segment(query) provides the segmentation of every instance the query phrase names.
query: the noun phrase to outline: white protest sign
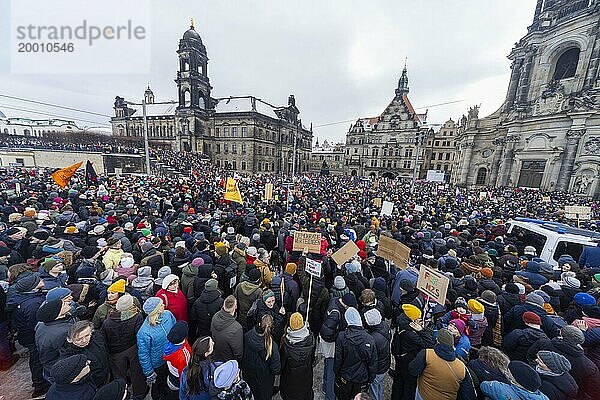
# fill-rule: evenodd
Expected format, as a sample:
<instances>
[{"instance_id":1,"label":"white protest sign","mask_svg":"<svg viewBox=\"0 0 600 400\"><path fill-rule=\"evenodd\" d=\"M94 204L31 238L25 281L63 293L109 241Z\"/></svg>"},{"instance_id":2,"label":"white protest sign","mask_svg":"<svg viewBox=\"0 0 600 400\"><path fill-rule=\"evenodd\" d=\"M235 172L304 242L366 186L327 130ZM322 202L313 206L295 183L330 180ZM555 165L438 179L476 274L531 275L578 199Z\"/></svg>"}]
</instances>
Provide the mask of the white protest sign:
<instances>
[{"instance_id":1,"label":"white protest sign","mask_svg":"<svg viewBox=\"0 0 600 400\"><path fill-rule=\"evenodd\" d=\"M415 205L414 210L418 212L424 212L424 206L420 205Z\"/></svg>"},{"instance_id":2,"label":"white protest sign","mask_svg":"<svg viewBox=\"0 0 600 400\"><path fill-rule=\"evenodd\" d=\"M306 266L305 271L311 275L315 277L319 277L321 276L322 264L320 261L316 261L308 258L306 258Z\"/></svg>"},{"instance_id":3,"label":"white protest sign","mask_svg":"<svg viewBox=\"0 0 600 400\"><path fill-rule=\"evenodd\" d=\"M389 201L383 201L383 202L380 214L383 216L385 215L389 215L391 216L393 211L394 205L395 204Z\"/></svg>"}]
</instances>

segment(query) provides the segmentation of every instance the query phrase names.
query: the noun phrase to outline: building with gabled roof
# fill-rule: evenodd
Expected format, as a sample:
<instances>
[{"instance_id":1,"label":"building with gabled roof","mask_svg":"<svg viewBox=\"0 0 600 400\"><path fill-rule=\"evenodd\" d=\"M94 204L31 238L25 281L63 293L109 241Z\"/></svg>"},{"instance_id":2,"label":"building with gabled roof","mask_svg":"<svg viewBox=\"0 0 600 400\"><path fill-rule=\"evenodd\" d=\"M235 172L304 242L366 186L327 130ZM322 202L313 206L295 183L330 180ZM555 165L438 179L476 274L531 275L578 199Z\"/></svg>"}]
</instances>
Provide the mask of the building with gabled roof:
<instances>
[{"instance_id":1,"label":"building with gabled roof","mask_svg":"<svg viewBox=\"0 0 600 400\"><path fill-rule=\"evenodd\" d=\"M360 118L351 125L346 136L346 151L345 162L346 172L351 175L368 177L412 177L417 162L417 174L421 174L419 160L423 160L423 138L430 133L427 123L427 113L417 113L409 99L408 73L405 66L399 79L394 98L379 116L374 117Z\"/></svg>"}]
</instances>

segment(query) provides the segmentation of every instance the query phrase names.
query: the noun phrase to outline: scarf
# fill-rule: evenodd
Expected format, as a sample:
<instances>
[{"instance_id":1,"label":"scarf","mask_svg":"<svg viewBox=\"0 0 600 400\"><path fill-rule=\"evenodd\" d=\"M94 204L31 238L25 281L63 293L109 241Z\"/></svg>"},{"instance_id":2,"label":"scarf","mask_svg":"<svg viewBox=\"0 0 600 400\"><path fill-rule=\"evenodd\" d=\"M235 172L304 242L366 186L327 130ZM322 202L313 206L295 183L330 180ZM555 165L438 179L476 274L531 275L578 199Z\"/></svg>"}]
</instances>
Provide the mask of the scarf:
<instances>
[{"instance_id":1,"label":"scarf","mask_svg":"<svg viewBox=\"0 0 600 400\"><path fill-rule=\"evenodd\" d=\"M301 329L295 331L288 327L286 337L290 344L295 344L300 342L306 339L310 333L308 329L308 325L306 322Z\"/></svg>"}]
</instances>

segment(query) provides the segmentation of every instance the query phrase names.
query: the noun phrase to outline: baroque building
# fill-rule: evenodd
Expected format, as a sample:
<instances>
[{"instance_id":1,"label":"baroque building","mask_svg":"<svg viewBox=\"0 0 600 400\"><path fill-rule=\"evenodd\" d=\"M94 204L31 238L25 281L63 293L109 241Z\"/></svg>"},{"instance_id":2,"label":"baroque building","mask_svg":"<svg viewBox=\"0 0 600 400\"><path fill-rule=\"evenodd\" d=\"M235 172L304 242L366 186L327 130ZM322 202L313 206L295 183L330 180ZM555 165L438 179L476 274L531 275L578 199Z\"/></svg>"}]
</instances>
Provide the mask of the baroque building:
<instances>
[{"instance_id":1,"label":"baroque building","mask_svg":"<svg viewBox=\"0 0 600 400\"><path fill-rule=\"evenodd\" d=\"M353 176L374 177L413 177L413 174L420 174L420 163L423 159L424 150L423 146L424 138L434 132L427 127L427 113L417 113L413 107L408 97L409 90L407 69L404 67L392 100L379 116L368 118L361 118L351 125L346 136L346 154L345 161L346 173Z\"/></svg>"},{"instance_id":2,"label":"baroque building","mask_svg":"<svg viewBox=\"0 0 600 400\"><path fill-rule=\"evenodd\" d=\"M178 69L175 81L177 88L177 101L157 102L152 90L148 87L144 94L149 141L151 145L179 151L190 151L201 152L216 164L225 168L242 172L276 172L280 173L305 172L309 171L312 131L302 125L294 95L290 95L286 106L276 106L254 96L213 97L208 71L208 58L206 48L192 23L178 43ZM135 104L117 95L114 104L115 116L111 118L113 135L125 140L140 141L144 136L143 104Z\"/></svg>"},{"instance_id":3,"label":"baroque building","mask_svg":"<svg viewBox=\"0 0 600 400\"><path fill-rule=\"evenodd\" d=\"M456 135L458 131L458 125L452 119L448 119L433 136L428 137L425 147L423 167L421 173L421 177L426 176L427 170L433 170L444 173L446 182L451 181L453 174L453 166L455 165L456 149Z\"/></svg>"},{"instance_id":4,"label":"baroque building","mask_svg":"<svg viewBox=\"0 0 600 400\"><path fill-rule=\"evenodd\" d=\"M472 107L467 116L462 117L457 138L458 146L457 170L453 177L453 182L464 185L504 185L576 192L588 196L600 196L600 83L598 78L600 59L600 2L587 0L538 0L531 25L526 35L516 43L508 57L512 61L510 82L504 102L498 110L480 120L478 107Z\"/></svg>"},{"instance_id":5,"label":"baroque building","mask_svg":"<svg viewBox=\"0 0 600 400\"><path fill-rule=\"evenodd\" d=\"M315 145L312 149L310 164L310 171L313 173L317 173L326 175L330 174L335 175L341 175L345 173L345 167L344 163L345 157L345 145L342 143L335 143L330 144L326 139L321 145L317 137Z\"/></svg>"}]
</instances>

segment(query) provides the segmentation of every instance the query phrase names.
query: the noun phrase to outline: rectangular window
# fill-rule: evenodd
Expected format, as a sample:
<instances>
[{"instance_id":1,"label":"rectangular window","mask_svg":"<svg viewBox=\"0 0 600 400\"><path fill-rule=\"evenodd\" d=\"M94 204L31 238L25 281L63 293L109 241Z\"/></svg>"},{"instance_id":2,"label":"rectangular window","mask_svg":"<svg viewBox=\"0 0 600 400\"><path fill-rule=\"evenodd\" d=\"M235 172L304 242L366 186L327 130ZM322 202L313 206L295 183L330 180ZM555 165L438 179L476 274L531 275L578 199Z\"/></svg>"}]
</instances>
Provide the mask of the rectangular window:
<instances>
[{"instance_id":1,"label":"rectangular window","mask_svg":"<svg viewBox=\"0 0 600 400\"><path fill-rule=\"evenodd\" d=\"M234 161L232 161L234 171L235 170L237 170L237 163L234 159Z\"/></svg>"},{"instance_id":2,"label":"rectangular window","mask_svg":"<svg viewBox=\"0 0 600 400\"><path fill-rule=\"evenodd\" d=\"M262 155L262 146L259 146L257 150L257 154L260 155Z\"/></svg>"},{"instance_id":3,"label":"rectangular window","mask_svg":"<svg viewBox=\"0 0 600 400\"><path fill-rule=\"evenodd\" d=\"M241 154L246 154L246 143L242 143L241 150ZM245 169L244 167L243 169Z\"/></svg>"},{"instance_id":4,"label":"rectangular window","mask_svg":"<svg viewBox=\"0 0 600 400\"><path fill-rule=\"evenodd\" d=\"M24 166L24 159L22 158L16 158L15 160L16 164L19 164L20 166Z\"/></svg>"},{"instance_id":5,"label":"rectangular window","mask_svg":"<svg viewBox=\"0 0 600 400\"><path fill-rule=\"evenodd\" d=\"M218 143L216 146L216 153L220 153L221 147L220 143L219 145Z\"/></svg>"},{"instance_id":6,"label":"rectangular window","mask_svg":"<svg viewBox=\"0 0 600 400\"><path fill-rule=\"evenodd\" d=\"M242 127L241 131L242 137L247 137L247 131L248 133L247 127Z\"/></svg>"},{"instance_id":7,"label":"rectangular window","mask_svg":"<svg viewBox=\"0 0 600 400\"><path fill-rule=\"evenodd\" d=\"M242 170L246 170L246 163L247 162L243 161L241 163L241 168Z\"/></svg>"},{"instance_id":8,"label":"rectangular window","mask_svg":"<svg viewBox=\"0 0 600 400\"><path fill-rule=\"evenodd\" d=\"M233 127L232 130L232 137L237 138L238 130L238 128L237 127Z\"/></svg>"},{"instance_id":9,"label":"rectangular window","mask_svg":"<svg viewBox=\"0 0 600 400\"><path fill-rule=\"evenodd\" d=\"M371 167L377 167L377 160L371 160Z\"/></svg>"},{"instance_id":10,"label":"rectangular window","mask_svg":"<svg viewBox=\"0 0 600 400\"><path fill-rule=\"evenodd\" d=\"M231 148L233 154L237 154L237 145L234 143L232 143Z\"/></svg>"},{"instance_id":11,"label":"rectangular window","mask_svg":"<svg viewBox=\"0 0 600 400\"><path fill-rule=\"evenodd\" d=\"M443 153L439 153L438 156L438 160L442 160Z\"/></svg>"},{"instance_id":12,"label":"rectangular window","mask_svg":"<svg viewBox=\"0 0 600 400\"><path fill-rule=\"evenodd\" d=\"M439 141L436 140L434 143L434 146L437 146L435 147L439 146Z\"/></svg>"},{"instance_id":13,"label":"rectangular window","mask_svg":"<svg viewBox=\"0 0 600 400\"><path fill-rule=\"evenodd\" d=\"M225 155L226 154L228 153L229 148L228 144L224 144L223 147Z\"/></svg>"},{"instance_id":14,"label":"rectangular window","mask_svg":"<svg viewBox=\"0 0 600 400\"><path fill-rule=\"evenodd\" d=\"M229 137L229 127L224 127L223 130L223 136L225 137Z\"/></svg>"},{"instance_id":15,"label":"rectangular window","mask_svg":"<svg viewBox=\"0 0 600 400\"><path fill-rule=\"evenodd\" d=\"M445 160L450 160L451 153L446 153Z\"/></svg>"}]
</instances>

